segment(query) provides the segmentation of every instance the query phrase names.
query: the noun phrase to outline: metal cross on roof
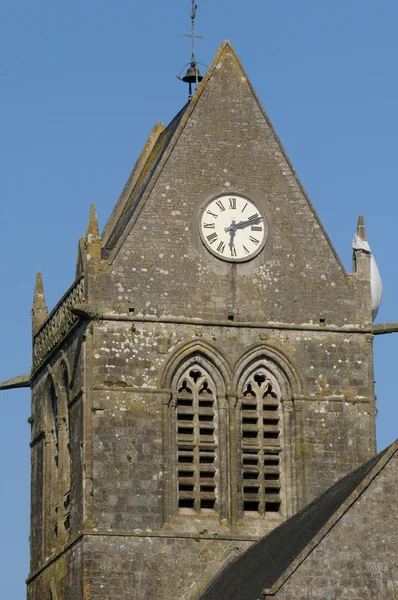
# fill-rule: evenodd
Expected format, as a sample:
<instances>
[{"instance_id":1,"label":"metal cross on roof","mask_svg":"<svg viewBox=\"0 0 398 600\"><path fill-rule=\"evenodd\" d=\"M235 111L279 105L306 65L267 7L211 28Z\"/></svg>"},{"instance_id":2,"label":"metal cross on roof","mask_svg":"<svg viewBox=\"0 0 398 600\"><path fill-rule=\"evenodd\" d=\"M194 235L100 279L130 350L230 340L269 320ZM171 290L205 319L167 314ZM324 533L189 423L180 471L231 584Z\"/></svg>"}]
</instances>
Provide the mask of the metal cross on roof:
<instances>
[{"instance_id":1,"label":"metal cross on roof","mask_svg":"<svg viewBox=\"0 0 398 600\"><path fill-rule=\"evenodd\" d=\"M196 36L195 33L195 19L198 6L195 4L195 0L192 0L192 8L190 17L191 19L191 34L184 34L185 37L190 37L192 41L192 48L191 63L196 63L195 56L195 39L203 39L203 36Z\"/></svg>"}]
</instances>

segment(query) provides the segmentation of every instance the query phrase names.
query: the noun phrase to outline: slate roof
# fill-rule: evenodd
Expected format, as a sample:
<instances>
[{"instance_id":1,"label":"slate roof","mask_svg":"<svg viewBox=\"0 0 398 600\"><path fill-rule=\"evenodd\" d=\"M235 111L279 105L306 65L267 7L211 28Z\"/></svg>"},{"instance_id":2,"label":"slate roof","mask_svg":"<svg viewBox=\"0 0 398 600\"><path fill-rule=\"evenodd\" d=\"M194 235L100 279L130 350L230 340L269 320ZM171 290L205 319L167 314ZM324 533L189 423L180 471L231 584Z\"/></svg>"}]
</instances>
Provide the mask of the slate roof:
<instances>
[{"instance_id":1,"label":"slate roof","mask_svg":"<svg viewBox=\"0 0 398 600\"><path fill-rule=\"evenodd\" d=\"M307 549L303 560L317 544L326 532L315 543L311 544L324 527L339 512L341 517L398 449L396 442L343 479L342 479L298 513L261 540L235 561L227 565L213 580L199 597L198 600L259 600L264 597L264 590L269 590L286 572L295 560Z\"/></svg>"},{"instance_id":2,"label":"slate roof","mask_svg":"<svg viewBox=\"0 0 398 600\"><path fill-rule=\"evenodd\" d=\"M176 130L190 103L187 103L179 112L160 135L141 172L131 193L127 203L112 232L105 246L102 251L103 258L106 258L117 242L128 223L136 207L139 203L154 173Z\"/></svg>"}]
</instances>

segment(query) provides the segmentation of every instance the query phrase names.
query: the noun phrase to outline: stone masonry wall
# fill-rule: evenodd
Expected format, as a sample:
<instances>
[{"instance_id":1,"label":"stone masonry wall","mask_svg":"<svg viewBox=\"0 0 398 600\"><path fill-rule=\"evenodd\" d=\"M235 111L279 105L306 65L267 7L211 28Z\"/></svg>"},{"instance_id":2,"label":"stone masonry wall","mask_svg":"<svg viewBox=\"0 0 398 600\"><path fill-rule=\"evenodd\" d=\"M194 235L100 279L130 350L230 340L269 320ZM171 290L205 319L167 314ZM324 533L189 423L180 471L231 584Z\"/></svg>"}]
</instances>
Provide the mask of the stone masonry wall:
<instances>
[{"instance_id":1,"label":"stone masonry wall","mask_svg":"<svg viewBox=\"0 0 398 600\"><path fill-rule=\"evenodd\" d=\"M218 540L147 537L120 537L116 536L100 537L88 536L85 541L85 563L87 568L88 593L84 600L143 600L154 599L195 600L201 588L208 584L214 574L214 568L218 568L249 547L248 542L236 541Z\"/></svg>"},{"instance_id":2,"label":"stone masonry wall","mask_svg":"<svg viewBox=\"0 0 398 600\"><path fill-rule=\"evenodd\" d=\"M93 521L97 527L117 529L160 529L163 524L163 494L165 482L163 397L170 398L170 391L164 388L162 377L176 353L194 340L204 348L207 343L229 366L230 378L224 382L226 389L235 393L234 372L241 356L251 348L267 356L267 350L281 352L300 376L300 393L294 392L296 487L290 491L299 508L323 491L342 476L369 458L374 452L374 406L371 344L366 336L358 334L289 332L266 330L268 339L264 340L264 331L253 328L104 321L95 324L92 331L94 389L92 410L93 430Z\"/></svg>"}]
</instances>

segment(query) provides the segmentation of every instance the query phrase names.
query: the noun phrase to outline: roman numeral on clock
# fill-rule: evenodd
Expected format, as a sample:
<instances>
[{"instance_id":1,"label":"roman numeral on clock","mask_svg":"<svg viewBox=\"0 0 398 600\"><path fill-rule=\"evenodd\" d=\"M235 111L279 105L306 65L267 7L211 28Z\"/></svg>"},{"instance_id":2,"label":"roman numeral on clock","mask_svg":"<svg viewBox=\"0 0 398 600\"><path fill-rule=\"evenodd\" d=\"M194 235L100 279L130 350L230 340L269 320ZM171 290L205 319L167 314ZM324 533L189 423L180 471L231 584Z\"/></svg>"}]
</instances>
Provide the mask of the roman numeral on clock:
<instances>
[{"instance_id":1,"label":"roman numeral on clock","mask_svg":"<svg viewBox=\"0 0 398 600\"><path fill-rule=\"evenodd\" d=\"M259 217L258 213L257 213L253 214L253 215L249 217L249 221L259 218Z\"/></svg>"},{"instance_id":2,"label":"roman numeral on clock","mask_svg":"<svg viewBox=\"0 0 398 600\"><path fill-rule=\"evenodd\" d=\"M256 245L260 244L259 243L259 240L256 238L252 236L249 236L250 241L251 241Z\"/></svg>"},{"instance_id":3,"label":"roman numeral on clock","mask_svg":"<svg viewBox=\"0 0 398 600\"><path fill-rule=\"evenodd\" d=\"M221 201L222 200L218 200L216 203L220 209L221 212L225 211L225 208Z\"/></svg>"},{"instance_id":4,"label":"roman numeral on clock","mask_svg":"<svg viewBox=\"0 0 398 600\"><path fill-rule=\"evenodd\" d=\"M231 246L233 247L231 249L230 247L231 257L236 257L237 255L236 251L235 246Z\"/></svg>"},{"instance_id":5,"label":"roman numeral on clock","mask_svg":"<svg viewBox=\"0 0 398 600\"><path fill-rule=\"evenodd\" d=\"M249 250L243 245L243 248L245 252L245 254L250 254Z\"/></svg>"},{"instance_id":6,"label":"roman numeral on clock","mask_svg":"<svg viewBox=\"0 0 398 600\"><path fill-rule=\"evenodd\" d=\"M206 237L210 244L214 243L218 237L217 233L215 231L214 233L210 234L207 236Z\"/></svg>"},{"instance_id":7,"label":"roman numeral on clock","mask_svg":"<svg viewBox=\"0 0 398 600\"><path fill-rule=\"evenodd\" d=\"M229 207L230 209L234 209L235 211L236 207L236 198L232 197L230 197L229 200Z\"/></svg>"},{"instance_id":8,"label":"roman numeral on clock","mask_svg":"<svg viewBox=\"0 0 398 600\"><path fill-rule=\"evenodd\" d=\"M204 223L203 227L206 228L215 229L215 223ZM252 228L253 230L253 227Z\"/></svg>"},{"instance_id":9,"label":"roman numeral on clock","mask_svg":"<svg viewBox=\"0 0 398 600\"><path fill-rule=\"evenodd\" d=\"M253 226L255 225L251 226L251 231L260 231L260 232L262 231L262 227L260 226Z\"/></svg>"},{"instance_id":10,"label":"roman numeral on clock","mask_svg":"<svg viewBox=\"0 0 398 600\"><path fill-rule=\"evenodd\" d=\"M224 253L225 245L225 243L224 242L220 242L217 248L217 251L221 253Z\"/></svg>"},{"instance_id":11,"label":"roman numeral on clock","mask_svg":"<svg viewBox=\"0 0 398 600\"><path fill-rule=\"evenodd\" d=\"M219 217L217 216L219 215L212 213L209 209L208 211L207 209L206 214L209 214L215 218Z\"/></svg>"}]
</instances>

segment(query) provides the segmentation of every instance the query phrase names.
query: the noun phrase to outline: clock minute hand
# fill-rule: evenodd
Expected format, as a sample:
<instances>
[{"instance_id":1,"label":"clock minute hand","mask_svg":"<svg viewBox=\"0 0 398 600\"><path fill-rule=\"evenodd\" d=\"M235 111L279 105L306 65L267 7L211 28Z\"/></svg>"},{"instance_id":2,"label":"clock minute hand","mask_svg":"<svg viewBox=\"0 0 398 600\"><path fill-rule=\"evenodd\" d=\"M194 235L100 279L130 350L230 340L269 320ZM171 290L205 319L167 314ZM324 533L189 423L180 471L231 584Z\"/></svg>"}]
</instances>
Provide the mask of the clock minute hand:
<instances>
[{"instance_id":1,"label":"clock minute hand","mask_svg":"<svg viewBox=\"0 0 398 600\"><path fill-rule=\"evenodd\" d=\"M252 225L258 223L262 220L262 217L258 217L258 218L246 220L247 221L242 221L236 224L235 228L238 229L242 229L250 225Z\"/></svg>"},{"instance_id":2,"label":"clock minute hand","mask_svg":"<svg viewBox=\"0 0 398 600\"><path fill-rule=\"evenodd\" d=\"M257 218L239 222L240 223L232 223L230 227L226 228L225 227L225 232L233 230L235 231L238 229L242 229L250 225L252 225L258 223L262 220L262 217L257 217Z\"/></svg>"}]
</instances>

